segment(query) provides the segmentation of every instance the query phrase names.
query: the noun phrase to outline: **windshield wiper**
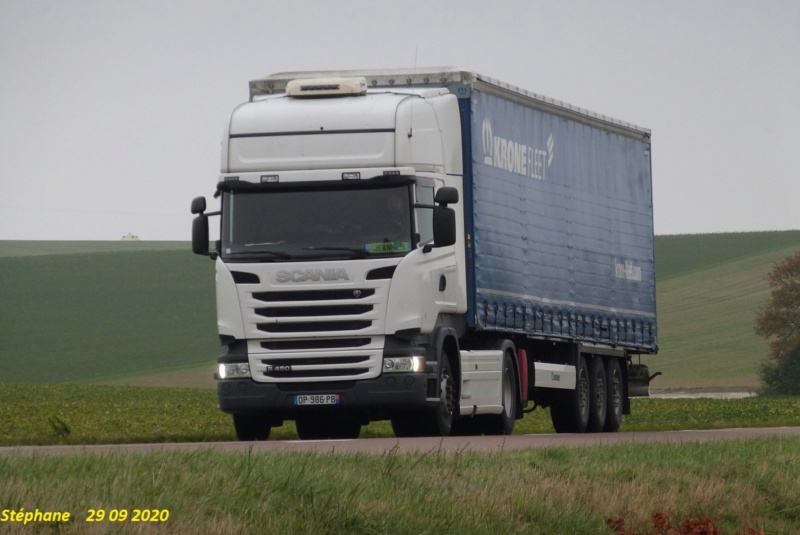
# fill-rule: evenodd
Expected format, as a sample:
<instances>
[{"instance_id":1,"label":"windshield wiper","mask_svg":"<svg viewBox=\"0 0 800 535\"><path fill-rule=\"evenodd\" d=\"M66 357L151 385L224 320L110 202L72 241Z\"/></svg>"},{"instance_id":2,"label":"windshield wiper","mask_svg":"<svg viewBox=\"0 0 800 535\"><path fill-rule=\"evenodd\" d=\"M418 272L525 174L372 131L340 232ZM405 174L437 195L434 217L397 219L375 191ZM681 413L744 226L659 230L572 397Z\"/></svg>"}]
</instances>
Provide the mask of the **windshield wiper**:
<instances>
[{"instance_id":1,"label":"windshield wiper","mask_svg":"<svg viewBox=\"0 0 800 535\"><path fill-rule=\"evenodd\" d=\"M367 252L363 249L358 248L342 247L325 247L309 246L307 247L303 247L303 250L318 251L341 251L350 253L354 255L358 258L367 258Z\"/></svg>"},{"instance_id":2,"label":"windshield wiper","mask_svg":"<svg viewBox=\"0 0 800 535\"><path fill-rule=\"evenodd\" d=\"M240 258L254 259L258 259L264 256L269 256L280 259L285 260L291 260L293 256L285 252L279 251L261 250L259 251L252 251L232 253L228 253L228 255Z\"/></svg>"},{"instance_id":3,"label":"windshield wiper","mask_svg":"<svg viewBox=\"0 0 800 535\"><path fill-rule=\"evenodd\" d=\"M267 242L251 243L247 243L243 245L246 247L264 246L271 245L276 245L285 244L285 242L283 241L279 241L275 242Z\"/></svg>"}]
</instances>

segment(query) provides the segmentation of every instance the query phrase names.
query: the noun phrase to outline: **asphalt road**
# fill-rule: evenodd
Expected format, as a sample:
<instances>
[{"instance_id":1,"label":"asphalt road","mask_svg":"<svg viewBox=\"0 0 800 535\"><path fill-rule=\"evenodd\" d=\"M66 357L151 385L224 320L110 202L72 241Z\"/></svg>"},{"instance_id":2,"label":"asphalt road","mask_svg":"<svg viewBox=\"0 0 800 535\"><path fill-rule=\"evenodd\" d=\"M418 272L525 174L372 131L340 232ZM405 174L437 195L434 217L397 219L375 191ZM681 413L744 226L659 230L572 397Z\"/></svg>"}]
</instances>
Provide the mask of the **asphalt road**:
<instances>
[{"instance_id":1,"label":"asphalt road","mask_svg":"<svg viewBox=\"0 0 800 535\"><path fill-rule=\"evenodd\" d=\"M584 434L553 434L469 437L377 438L349 440L237 442L172 443L154 444L99 445L73 446L30 446L0 447L0 455L55 455L89 453L99 454L120 453L139 453L212 449L222 451L253 451L340 453L431 452L445 451L452 452L478 451L495 452L558 446L574 447L606 444L666 442L683 443L776 436L800 436L800 427L785 427L781 428L749 428L714 430L654 432L631 432Z\"/></svg>"}]
</instances>

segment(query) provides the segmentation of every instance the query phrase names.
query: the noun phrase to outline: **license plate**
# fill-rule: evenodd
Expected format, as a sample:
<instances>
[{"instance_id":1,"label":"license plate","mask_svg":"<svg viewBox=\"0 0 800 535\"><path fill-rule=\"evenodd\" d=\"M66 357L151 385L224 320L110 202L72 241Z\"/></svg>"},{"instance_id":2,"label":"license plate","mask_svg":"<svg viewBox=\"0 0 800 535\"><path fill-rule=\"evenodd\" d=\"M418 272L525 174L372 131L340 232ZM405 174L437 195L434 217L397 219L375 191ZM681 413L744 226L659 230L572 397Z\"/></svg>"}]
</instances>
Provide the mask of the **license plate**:
<instances>
[{"instance_id":1,"label":"license plate","mask_svg":"<svg viewBox=\"0 0 800 535\"><path fill-rule=\"evenodd\" d=\"M294 398L294 405L332 405L339 404L340 400L339 394L321 394L319 395L296 395Z\"/></svg>"}]
</instances>

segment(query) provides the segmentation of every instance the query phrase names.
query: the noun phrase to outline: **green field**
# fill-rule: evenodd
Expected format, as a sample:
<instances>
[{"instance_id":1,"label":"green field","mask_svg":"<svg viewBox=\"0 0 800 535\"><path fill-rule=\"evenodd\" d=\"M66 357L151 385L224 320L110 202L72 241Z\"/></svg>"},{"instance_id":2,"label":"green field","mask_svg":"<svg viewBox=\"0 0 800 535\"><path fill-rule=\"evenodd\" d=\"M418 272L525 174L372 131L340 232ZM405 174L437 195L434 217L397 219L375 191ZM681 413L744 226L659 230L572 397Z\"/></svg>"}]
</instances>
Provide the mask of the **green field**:
<instances>
[{"instance_id":1,"label":"green field","mask_svg":"<svg viewBox=\"0 0 800 535\"><path fill-rule=\"evenodd\" d=\"M89 242L0 242L0 283L1 287L0 322L3 326L0 348L3 364L2 381L43 382L81 382L119 379L144 373L162 373L205 365L210 369L217 351L212 262L192 255L185 243Z\"/></svg>"},{"instance_id":2,"label":"green field","mask_svg":"<svg viewBox=\"0 0 800 535\"><path fill-rule=\"evenodd\" d=\"M211 387L213 363L218 351L215 320L213 262L193 255L187 242L44 242L0 241L0 322L4 330L0 340L1 382L96 382L137 385ZM775 261L800 249L800 231L668 236L656 237L657 291L660 354L643 359L653 369L665 373L653 384L653 390L753 390L758 387L757 367L766 354L766 342L753 334L753 311L769 297L765 276Z\"/></svg>"},{"instance_id":3,"label":"green field","mask_svg":"<svg viewBox=\"0 0 800 535\"><path fill-rule=\"evenodd\" d=\"M753 391L758 389L758 366L768 353L767 342L753 333L755 310L769 299L769 288L765 277L774 263L800 249L800 231L663 236L656 237L657 302L660 354L642 359L654 370L662 371L664 375L653 382L653 390L714 390Z\"/></svg>"}]
</instances>

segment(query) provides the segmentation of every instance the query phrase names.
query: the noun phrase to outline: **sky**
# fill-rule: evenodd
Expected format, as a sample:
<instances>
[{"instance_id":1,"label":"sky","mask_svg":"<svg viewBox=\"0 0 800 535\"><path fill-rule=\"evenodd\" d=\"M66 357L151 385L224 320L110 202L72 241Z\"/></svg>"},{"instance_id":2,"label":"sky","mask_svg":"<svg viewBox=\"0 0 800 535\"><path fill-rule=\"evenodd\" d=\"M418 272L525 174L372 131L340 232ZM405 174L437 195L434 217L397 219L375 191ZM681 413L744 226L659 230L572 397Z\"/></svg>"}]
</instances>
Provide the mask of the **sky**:
<instances>
[{"instance_id":1,"label":"sky","mask_svg":"<svg viewBox=\"0 0 800 535\"><path fill-rule=\"evenodd\" d=\"M144 240L190 240L191 198L212 195L219 175L222 127L234 107L248 99L248 81L281 71L456 66L652 130L654 217L656 235L800 229L800 2L793 0L750 1L530 0L390 0L257 0L0 0L0 240L116 240L131 232Z\"/></svg>"}]
</instances>

